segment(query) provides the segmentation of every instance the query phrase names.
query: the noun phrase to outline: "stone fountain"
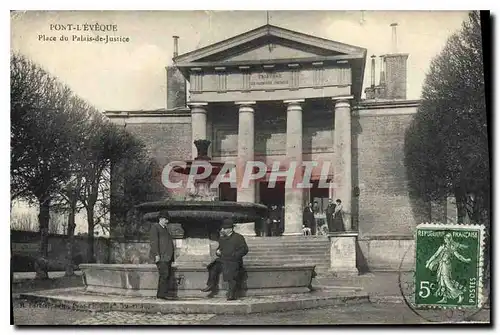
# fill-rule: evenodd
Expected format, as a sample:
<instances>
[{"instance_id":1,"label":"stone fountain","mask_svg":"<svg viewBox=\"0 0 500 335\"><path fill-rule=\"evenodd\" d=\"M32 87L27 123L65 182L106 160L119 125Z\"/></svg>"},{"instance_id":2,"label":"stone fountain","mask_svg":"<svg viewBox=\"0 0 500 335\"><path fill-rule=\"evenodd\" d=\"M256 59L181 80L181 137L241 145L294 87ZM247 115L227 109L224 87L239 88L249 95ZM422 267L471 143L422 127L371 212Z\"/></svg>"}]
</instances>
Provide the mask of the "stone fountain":
<instances>
[{"instance_id":1,"label":"stone fountain","mask_svg":"<svg viewBox=\"0 0 500 335\"><path fill-rule=\"evenodd\" d=\"M231 218L235 224L253 222L267 216L267 207L261 204L240 202L218 201L215 192L209 188L214 176L219 173L224 163L211 161L207 154L210 143L207 139L194 141L199 154L193 161L187 161L185 167L177 167L174 171L185 175L197 173L198 177L209 164L212 172L206 179L195 179L193 187L186 196L185 201L174 201L168 200L144 203L137 206L138 210L145 214L147 220L156 220L160 211L165 209L169 212L172 222L182 225L184 232L181 247L173 265L176 280L172 282L179 298L204 297L206 294L199 291L206 286L207 274L206 266L210 261L210 234L218 232L221 222L227 218ZM127 295L132 296L155 296L158 278L156 266L152 264L79 264L84 274L86 292ZM252 264L244 263L247 276L243 284L244 296L260 296L281 295L310 292L315 266L302 266L288 265L272 266L256 263ZM225 283L220 282L219 296L225 293Z\"/></svg>"},{"instance_id":2,"label":"stone fountain","mask_svg":"<svg viewBox=\"0 0 500 335\"><path fill-rule=\"evenodd\" d=\"M148 220L157 220L158 215L161 210L168 210L172 222L182 225L184 233L180 254L176 257L174 265L179 268L186 266L206 266L210 261L210 235L218 232L222 221L227 218L231 218L236 223L244 223L256 221L268 215L268 208L264 205L255 203L223 201L218 201L216 191L210 188L215 176L220 172L222 167L226 163L214 161L207 155L209 146L211 142L207 140L198 140L194 142L198 152L197 157L191 161L186 161L186 166L173 168L173 171L184 175L194 174L202 176L207 168L211 169L209 177L194 180L193 184L189 188L184 201L169 201L171 200L144 203L135 207L140 211L146 213L144 217Z\"/></svg>"}]
</instances>

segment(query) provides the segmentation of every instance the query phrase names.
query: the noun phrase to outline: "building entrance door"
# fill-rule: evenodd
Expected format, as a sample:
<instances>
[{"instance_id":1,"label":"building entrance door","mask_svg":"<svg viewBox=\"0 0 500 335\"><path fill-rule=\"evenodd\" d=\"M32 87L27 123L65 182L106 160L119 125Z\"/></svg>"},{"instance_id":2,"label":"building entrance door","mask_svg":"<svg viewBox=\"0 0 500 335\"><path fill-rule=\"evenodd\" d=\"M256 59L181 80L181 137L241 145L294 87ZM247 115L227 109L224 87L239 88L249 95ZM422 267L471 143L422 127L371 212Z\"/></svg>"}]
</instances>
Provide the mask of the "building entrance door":
<instances>
[{"instance_id":1,"label":"building entrance door","mask_svg":"<svg viewBox=\"0 0 500 335\"><path fill-rule=\"evenodd\" d=\"M284 229L284 216L285 194L285 181L277 181L273 187L270 187L268 181L261 181L259 185L259 189L260 203L265 205L270 209L269 218L260 228L258 234L260 236L278 236L282 234Z\"/></svg>"},{"instance_id":2,"label":"building entrance door","mask_svg":"<svg viewBox=\"0 0 500 335\"><path fill-rule=\"evenodd\" d=\"M277 205L280 208L285 205L285 182L277 181L273 188L270 187L267 181L262 181L259 186L260 190L260 203L270 207L273 205Z\"/></svg>"},{"instance_id":3,"label":"building entrance door","mask_svg":"<svg viewBox=\"0 0 500 335\"><path fill-rule=\"evenodd\" d=\"M219 200L222 201L237 201L237 192L236 188L232 188L230 183L221 183L219 186Z\"/></svg>"}]
</instances>

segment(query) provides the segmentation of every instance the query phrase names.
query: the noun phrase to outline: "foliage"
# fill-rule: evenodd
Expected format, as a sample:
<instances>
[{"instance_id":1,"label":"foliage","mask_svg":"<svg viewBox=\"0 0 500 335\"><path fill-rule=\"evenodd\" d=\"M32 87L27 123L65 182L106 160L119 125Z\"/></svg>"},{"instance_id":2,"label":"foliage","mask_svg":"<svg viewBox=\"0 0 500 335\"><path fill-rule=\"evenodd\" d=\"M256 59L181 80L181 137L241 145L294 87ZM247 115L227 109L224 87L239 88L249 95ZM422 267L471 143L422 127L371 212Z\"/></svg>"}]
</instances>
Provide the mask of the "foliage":
<instances>
[{"instance_id":1,"label":"foliage","mask_svg":"<svg viewBox=\"0 0 500 335\"><path fill-rule=\"evenodd\" d=\"M113 165L112 182L111 215L111 221L114 225L114 232L115 236L139 237L144 233L143 228L148 226L144 221L141 214L136 211L133 207L143 202L157 200L164 196L164 188L160 181L159 168L154 160L149 158L146 151L142 150L137 152L134 157L127 157Z\"/></svg>"}]
</instances>

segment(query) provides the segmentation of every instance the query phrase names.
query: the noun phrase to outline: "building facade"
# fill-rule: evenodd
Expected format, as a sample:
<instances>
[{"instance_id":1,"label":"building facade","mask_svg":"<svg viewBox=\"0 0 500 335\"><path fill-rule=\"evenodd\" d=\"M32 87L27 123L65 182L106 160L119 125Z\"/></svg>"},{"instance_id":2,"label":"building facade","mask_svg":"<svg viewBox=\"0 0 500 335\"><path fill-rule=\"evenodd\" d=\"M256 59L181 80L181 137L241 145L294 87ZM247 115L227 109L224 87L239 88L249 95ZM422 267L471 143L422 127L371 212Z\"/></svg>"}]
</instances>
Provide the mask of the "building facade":
<instances>
[{"instance_id":1,"label":"building facade","mask_svg":"<svg viewBox=\"0 0 500 335\"><path fill-rule=\"evenodd\" d=\"M177 38L175 38L174 66L167 68L167 109L155 111L107 111L106 116L143 139L160 166L172 161L192 159L197 153L192 142L197 139L207 139L213 142L209 153L213 160L233 162L239 174L245 162L254 160L264 162L271 171L276 161L285 170L291 162L320 162L311 175L313 186L309 189L287 188L281 179L272 189L268 184L268 175L247 187L232 187L223 183L217 190L220 200L252 202L285 206L285 235L302 234L303 207L306 203L316 201L324 208L328 198L341 199L345 215L345 239L339 240L342 250L331 257L355 257L355 264L373 269L396 269L406 251L412 245L414 228L418 223L429 220L429 212L409 193L404 162L404 139L406 130L420 102L406 99L407 54L391 53L380 57L380 83L375 84L376 59L372 55L371 84L365 91L367 98L361 99L367 53L366 49L312 36L270 25L266 25L240 35L181 55L177 55ZM242 233L254 234L252 223L243 226ZM320 178L327 181L329 188L319 187ZM169 190L173 194L183 190Z\"/></svg>"}]
</instances>

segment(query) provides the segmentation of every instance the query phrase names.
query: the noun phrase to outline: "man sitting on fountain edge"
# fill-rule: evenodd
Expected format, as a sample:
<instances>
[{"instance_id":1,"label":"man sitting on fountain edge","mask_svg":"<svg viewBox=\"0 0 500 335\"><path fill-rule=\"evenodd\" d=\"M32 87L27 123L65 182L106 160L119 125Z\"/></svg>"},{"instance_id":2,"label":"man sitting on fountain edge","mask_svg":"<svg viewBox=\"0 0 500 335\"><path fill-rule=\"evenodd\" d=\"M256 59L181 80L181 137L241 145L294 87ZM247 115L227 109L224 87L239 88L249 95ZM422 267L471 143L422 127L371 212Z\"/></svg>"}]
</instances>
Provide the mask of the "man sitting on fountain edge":
<instances>
[{"instance_id":1,"label":"man sitting on fountain edge","mask_svg":"<svg viewBox=\"0 0 500 335\"><path fill-rule=\"evenodd\" d=\"M168 230L167 227L170 217L168 211L160 211L157 222L152 223L150 231L150 255L157 267L159 276L157 294L157 299L173 299L174 295L169 288L172 278L172 263L174 259L174 248L173 239Z\"/></svg>"},{"instance_id":2,"label":"man sitting on fountain edge","mask_svg":"<svg viewBox=\"0 0 500 335\"><path fill-rule=\"evenodd\" d=\"M222 271L224 281L228 282L227 300L235 300L237 297L237 293L241 285L243 270L243 258L248 252L248 247L243 236L233 231L234 223L229 219L225 219L222 224L219 241L219 246L216 252L218 258L208 265L209 276L206 288L201 291L206 292L212 292L209 296L213 296L216 292L220 274Z\"/></svg>"}]
</instances>

